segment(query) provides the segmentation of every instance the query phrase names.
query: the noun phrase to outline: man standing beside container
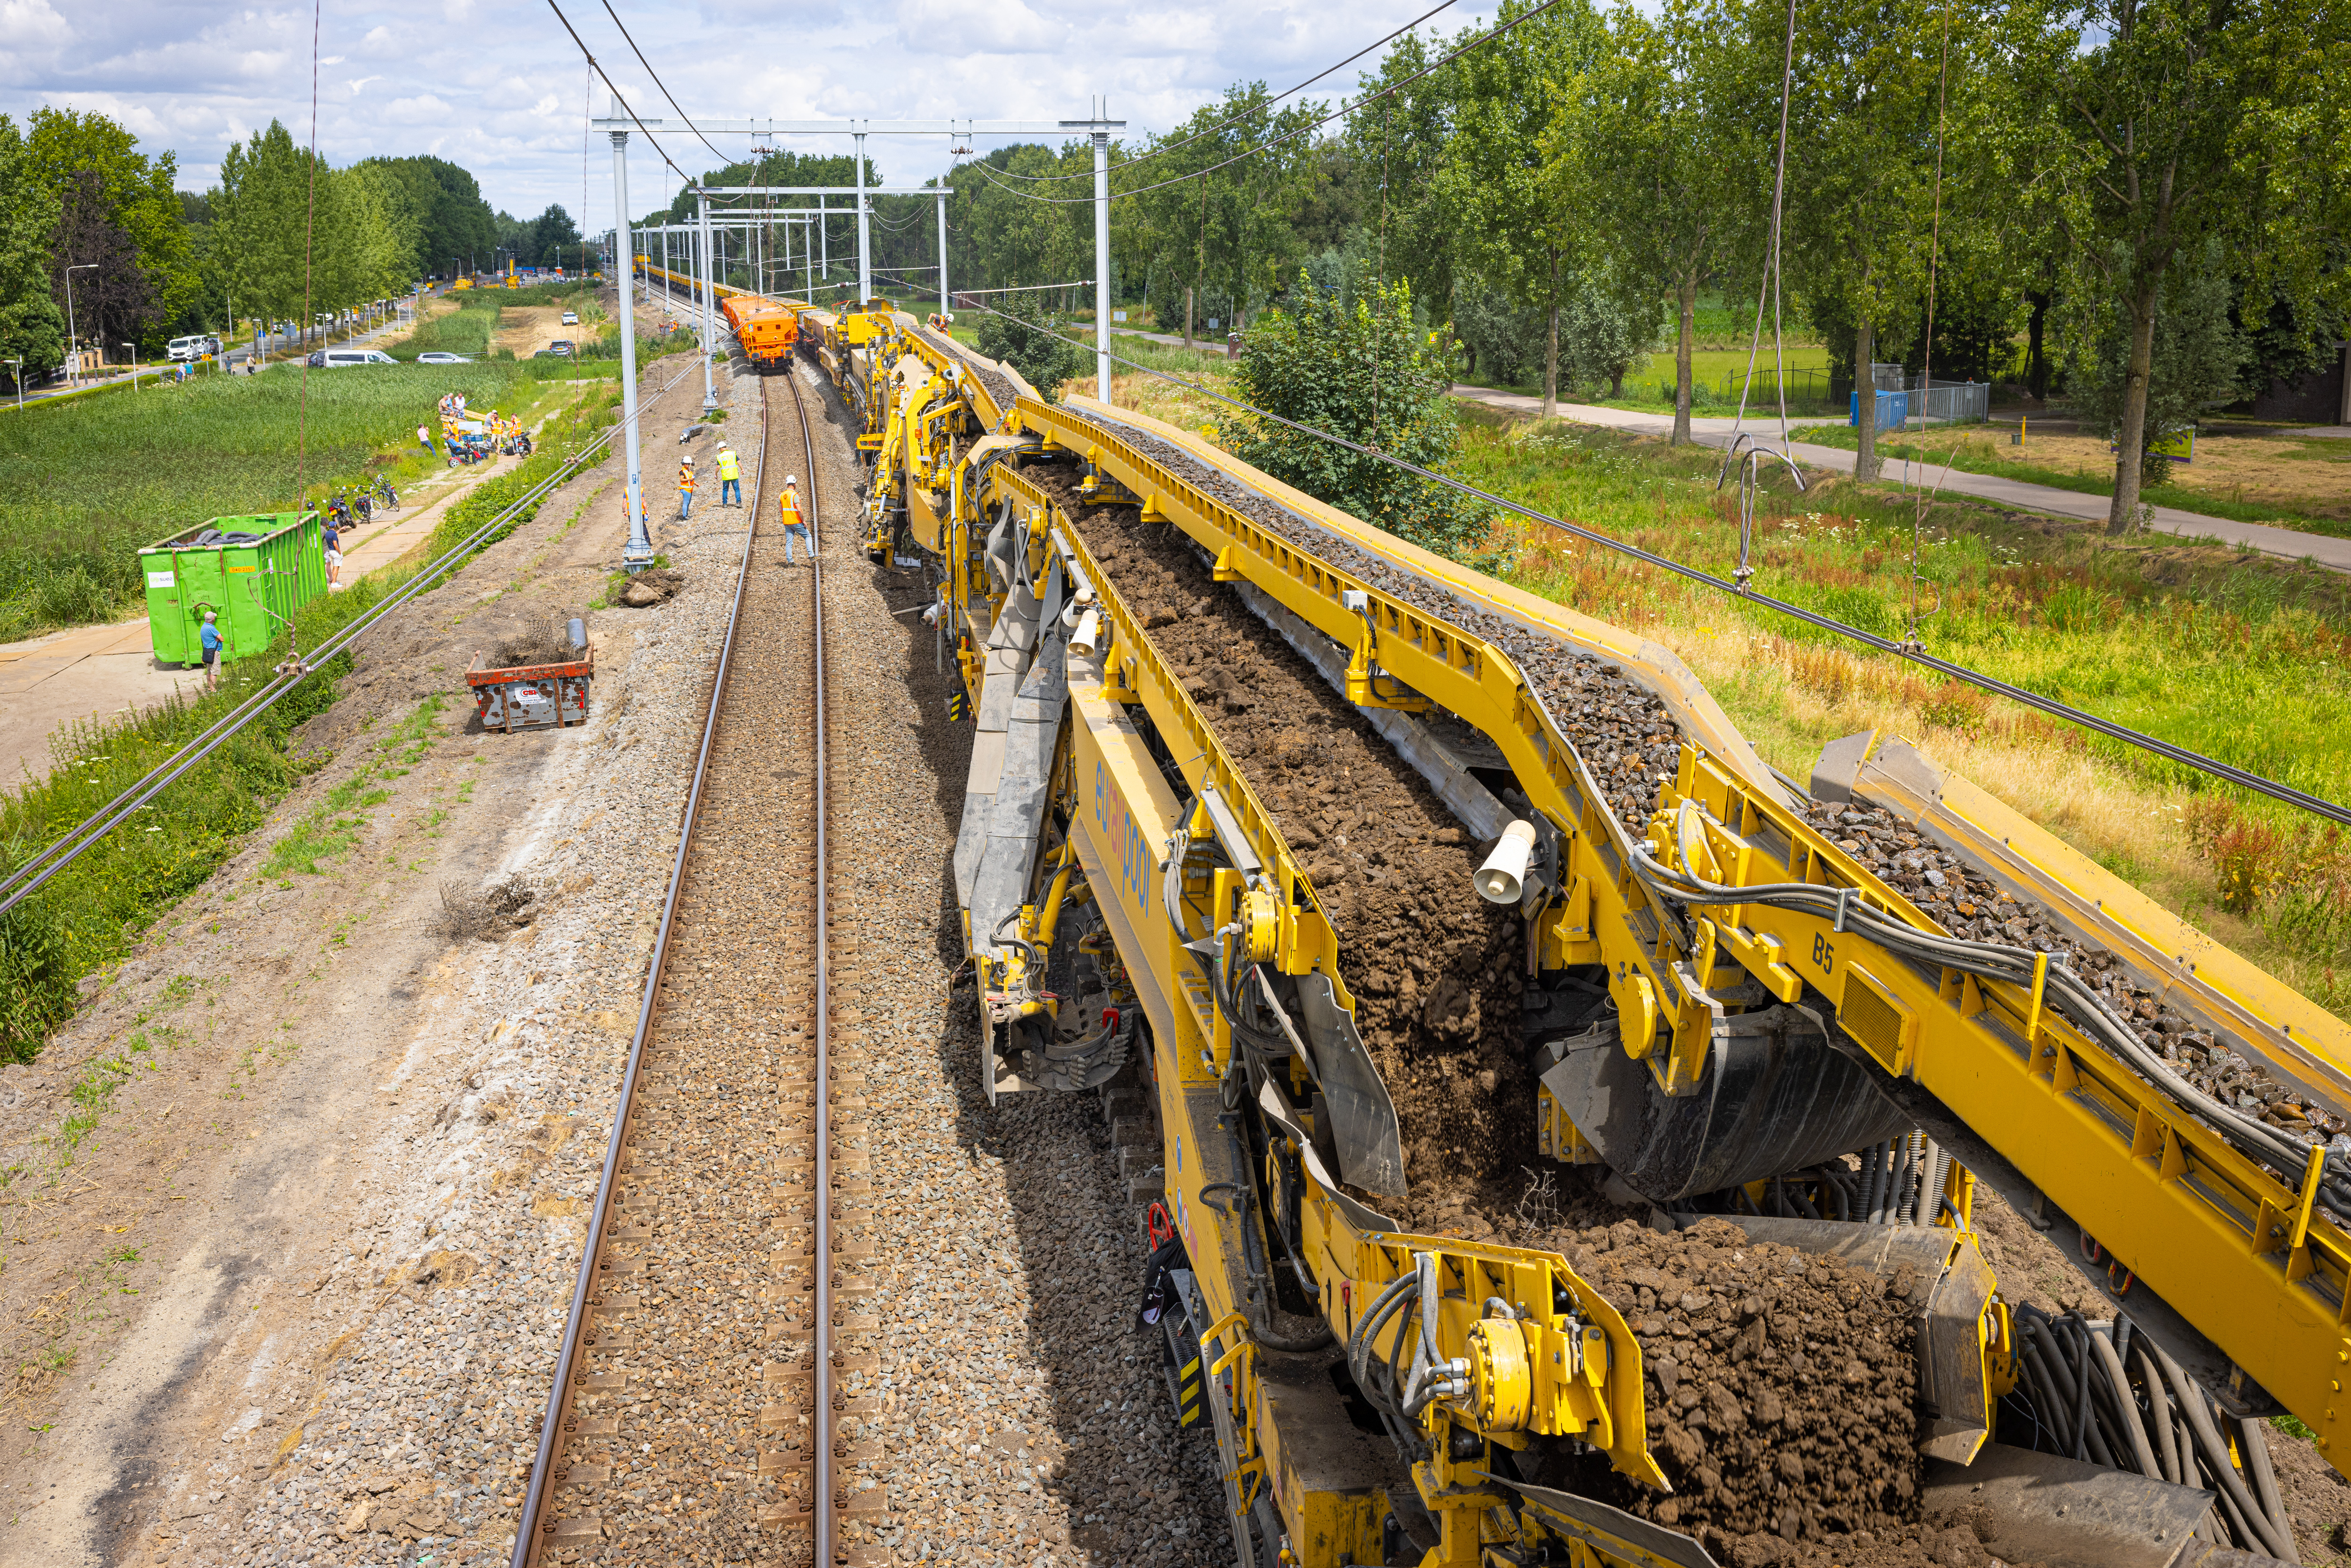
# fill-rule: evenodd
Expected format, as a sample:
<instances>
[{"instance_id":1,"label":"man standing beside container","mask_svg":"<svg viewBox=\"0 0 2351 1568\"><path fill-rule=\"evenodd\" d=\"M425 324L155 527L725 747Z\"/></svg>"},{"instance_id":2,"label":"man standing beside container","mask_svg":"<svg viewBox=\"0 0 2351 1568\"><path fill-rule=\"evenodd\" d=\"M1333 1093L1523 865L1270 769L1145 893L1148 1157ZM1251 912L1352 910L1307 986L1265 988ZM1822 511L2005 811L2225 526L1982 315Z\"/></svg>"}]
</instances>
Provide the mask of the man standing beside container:
<instances>
[{"instance_id":1,"label":"man standing beside container","mask_svg":"<svg viewBox=\"0 0 2351 1568\"><path fill-rule=\"evenodd\" d=\"M219 661L223 645L223 639L215 622L214 612L206 609L202 615L201 637L206 691L217 690Z\"/></svg>"}]
</instances>

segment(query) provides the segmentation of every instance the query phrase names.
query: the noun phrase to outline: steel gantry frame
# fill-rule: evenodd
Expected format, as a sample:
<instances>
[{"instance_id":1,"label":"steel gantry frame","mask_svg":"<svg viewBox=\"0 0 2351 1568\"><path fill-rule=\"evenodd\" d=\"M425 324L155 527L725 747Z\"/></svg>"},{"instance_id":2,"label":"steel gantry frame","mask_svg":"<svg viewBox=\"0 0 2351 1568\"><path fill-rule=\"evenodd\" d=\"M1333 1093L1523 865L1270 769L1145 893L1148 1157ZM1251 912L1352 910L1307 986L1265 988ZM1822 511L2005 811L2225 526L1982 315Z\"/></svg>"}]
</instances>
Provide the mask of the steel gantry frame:
<instances>
[{"instance_id":1,"label":"steel gantry frame","mask_svg":"<svg viewBox=\"0 0 2351 1568\"><path fill-rule=\"evenodd\" d=\"M609 115L590 124L611 135L614 148L616 207L622 225L627 225L625 150L629 133L695 135L746 134L767 145L781 135L850 136L854 141L856 184L843 193L854 194L858 233L859 305L862 311L872 298L869 196L897 193L889 187L866 185L865 141L868 135L943 136L954 143L982 136L1066 135L1081 131L1092 140L1095 181L1096 294L1096 394L1105 403L1111 397L1111 359L1107 344L1112 313L1108 234L1108 143L1111 131L1123 129L1124 121L1108 119L1105 97L1095 96L1087 120L994 120L957 117L926 120L794 120L762 117L690 120ZM623 564L633 570L651 561L653 550L643 520L635 406L633 330L623 330L624 413L632 532ZM747 193L770 188L696 187L702 230L705 406L714 406L708 365L712 312L708 263L708 196L731 190ZM946 305L945 196L951 193L941 187L916 187L914 193L938 197L942 311ZM622 271L621 319L632 325L634 261Z\"/></svg>"}]
</instances>

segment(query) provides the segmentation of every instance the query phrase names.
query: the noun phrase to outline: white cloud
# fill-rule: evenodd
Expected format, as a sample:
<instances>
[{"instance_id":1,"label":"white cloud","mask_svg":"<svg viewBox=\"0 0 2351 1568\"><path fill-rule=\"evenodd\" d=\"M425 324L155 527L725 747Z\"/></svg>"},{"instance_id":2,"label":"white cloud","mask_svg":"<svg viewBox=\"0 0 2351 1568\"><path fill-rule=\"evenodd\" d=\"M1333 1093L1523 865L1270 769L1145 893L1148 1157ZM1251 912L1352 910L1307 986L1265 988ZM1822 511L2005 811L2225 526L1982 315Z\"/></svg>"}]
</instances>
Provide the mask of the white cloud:
<instances>
[{"instance_id":1,"label":"white cloud","mask_svg":"<svg viewBox=\"0 0 2351 1568\"><path fill-rule=\"evenodd\" d=\"M1265 80L1277 90L1371 42L1426 6L1384 0L1343 11L1291 1L1179 0L1170 5L1102 8L1075 0L898 0L883 14L894 38L877 51L872 13L837 5L755 5L745 0L633 0L619 8L664 82L695 115L827 119L852 115L1051 120L1082 114L1092 93L1106 92L1133 135L1173 125L1235 81ZM580 205L587 70L570 37L543 7L444 0L422 11L377 0L340 0L324 14L320 64L364 60L367 72L319 103L319 145L333 162L431 152L468 167L493 204L518 214ZM277 119L308 141L312 11L280 0L230 7L213 0L75 0L68 21L62 0L0 0L0 111L18 116L45 102L105 109L133 128L146 152L174 151L187 188L213 179L226 145ZM600 6L565 8L640 114L672 112ZM944 171L949 161L939 139L876 138L869 149L890 181L916 181ZM630 146L632 204L645 211L674 187L674 178L639 136ZM589 147L588 227L611 222L610 147L600 135ZM692 137L665 138L677 162L698 172L714 160ZM837 139L792 136L780 143L808 153L848 151ZM1353 67L1308 93L1327 99L1354 86ZM728 158L747 152L748 136L711 136ZM607 90L597 83L593 112L607 113Z\"/></svg>"},{"instance_id":2,"label":"white cloud","mask_svg":"<svg viewBox=\"0 0 2351 1568\"><path fill-rule=\"evenodd\" d=\"M0 48L28 51L64 46L72 37L72 30L62 16L46 0L0 0Z\"/></svg>"}]
</instances>

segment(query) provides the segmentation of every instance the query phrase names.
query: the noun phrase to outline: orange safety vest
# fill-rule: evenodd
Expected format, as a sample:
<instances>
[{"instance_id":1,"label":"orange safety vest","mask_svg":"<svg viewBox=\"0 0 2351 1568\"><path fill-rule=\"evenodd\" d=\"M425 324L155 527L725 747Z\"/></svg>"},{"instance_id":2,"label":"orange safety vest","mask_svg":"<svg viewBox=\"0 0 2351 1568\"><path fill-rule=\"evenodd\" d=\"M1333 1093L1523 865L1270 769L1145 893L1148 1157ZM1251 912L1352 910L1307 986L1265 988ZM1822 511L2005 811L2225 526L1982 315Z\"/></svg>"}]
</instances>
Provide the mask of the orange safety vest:
<instances>
[{"instance_id":1,"label":"orange safety vest","mask_svg":"<svg viewBox=\"0 0 2351 1568\"><path fill-rule=\"evenodd\" d=\"M797 505L796 493L789 490L779 499L779 515L782 526L788 528L795 527L805 527L805 521Z\"/></svg>"},{"instance_id":2,"label":"orange safety vest","mask_svg":"<svg viewBox=\"0 0 2351 1568\"><path fill-rule=\"evenodd\" d=\"M695 471L691 469L682 469L679 477L678 487L682 493L692 493L695 488Z\"/></svg>"}]
</instances>

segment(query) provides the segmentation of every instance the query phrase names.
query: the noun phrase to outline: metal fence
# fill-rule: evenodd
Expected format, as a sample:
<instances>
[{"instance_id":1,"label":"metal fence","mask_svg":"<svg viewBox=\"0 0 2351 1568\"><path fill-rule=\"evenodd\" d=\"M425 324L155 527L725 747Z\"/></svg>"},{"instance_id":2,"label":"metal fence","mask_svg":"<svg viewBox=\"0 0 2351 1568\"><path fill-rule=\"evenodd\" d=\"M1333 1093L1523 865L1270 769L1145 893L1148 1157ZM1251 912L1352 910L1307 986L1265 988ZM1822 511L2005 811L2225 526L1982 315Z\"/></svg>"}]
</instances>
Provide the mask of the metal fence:
<instances>
[{"instance_id":1,"label":"metal fence","mask_svg":"<svg viewBox=\"0 0 2351 1568\"><path fill-rule=\"evenodd\" d=\"M1880 430L1902 429L1911 424L1946 424L1987 419L1991 388L1990 382L1934 382L1896 391L1876 391L1876 423ZM1849 424L1858 426L1859 392L1855 392L1849 402Z\"/></svg>"}]
</instances>

